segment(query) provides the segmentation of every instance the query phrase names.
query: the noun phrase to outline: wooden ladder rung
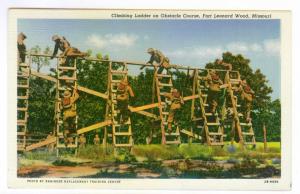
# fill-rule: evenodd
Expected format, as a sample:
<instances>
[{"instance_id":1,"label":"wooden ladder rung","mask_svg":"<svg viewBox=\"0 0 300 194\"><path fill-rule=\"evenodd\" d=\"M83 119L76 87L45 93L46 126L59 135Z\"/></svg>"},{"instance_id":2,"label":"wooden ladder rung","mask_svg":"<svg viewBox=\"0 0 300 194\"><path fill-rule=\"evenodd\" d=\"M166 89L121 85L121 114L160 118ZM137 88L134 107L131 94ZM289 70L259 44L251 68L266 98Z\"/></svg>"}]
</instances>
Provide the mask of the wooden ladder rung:
<instances>
[{"instance_id":1,"label":"wooden ladder rung","mask_svg":"<svg viewBox=\"0 0 300 194\"><path fill-rule=\"evenodd\" d=\"M29 109L26 107L19 107L18 106L17 111L27 111Z\"/></svg>"},{"instance_id":2,"label":"wooden ladder rung","mask_svg":"<svg viewBox=\"0 0 300 194\"><path fill-rule=\"evenodd\" d=\"M24 74L26 73L19 73L21 74L18 73L17 77L24 78L26 78L30 76L29 73Z\"/></svg>"},{"instance_id":3,"label":"wooden ladder rung","mask_svg":"<svg viewBox=\"0 0 300 194\"><path fill-rule=\"evenodd\" d=\"M27 134L24 132L17 132L17 135L20 136L25 136Z\"/></svg>"},{"instance_id":4,"label":"wooden ladder rung","mask_svg":"<svg viewBox=\"0 0 300 194\"><path fill-rule=\"evenodd\" d=\"M75 72L76 68L76 67L63 66L59 66L58 69L63 70L74 70Z\"/></svg>"},{"instance_id":5,"label":"wooden ladder rung","mask_svg":"<svg viewBox=\"0 0 300 194\"><path fill-rule=\"evenodd\" d=\"M255 134L252 132L242 132L243 135L253 136Z\"/></svg>"},{"instance_id":6,"label":"wooden ladder rung","mask_svg":"<svg viewBox=\"0 0 300 194\"><path fill-rule=\"evenodd\" d=\"M249 123L240 123L241 126L251 126L253 124Z\"/></svg>"},{"instance_id":7,"label":"wooden ladder rung","mask_svg":"<svg viewBox=\"0 0 300 194\"><path fill-rule=\"evenodd\" d=\"M176 132L171 132L171 133L166 132L165 135L168 136L179 136L181 134Z\"/></svg>"},{"instance_id":8,"label":"wooden ladder rung","mask_svg":"<svg viewBox=\"0 0 300 194\"><path fill-rule=\"evenodd\" d=\"M115 84L116 83L120 83L122 81L120 80L110 80L112 81L110 82Z\"/></svg>"},{"instance_id":9,"label":"wooden ladder rung","mask_svg":"<svg viewBox=\"0 0 300 194\"><path fill-rule=\"evenodd\" d=\"M17 96L17 99L22 100L28 100L29 98L29 96L27 95L25 96Z\"/></svg>"},{"instance_id":10,"label":"wooden ladder rung","mask_svg":"<svg viewBox=\"0 0 300 194\"><path fill-rule=\"evenodd\" d=\"M75 77L61 76L59 76L58 79L63 80L74 80L72 81L77 80Z\"/></svg>"},{"instance_id":11,"label":"wooden ladder rung","mask_svg":"<svg viewBox=\"0 0 300 194\"><path fill-rule=\"evenodd\" d=\"M118 136L131 136L133 135L129 132L115 132L115 134L113 135Z\"/></svg>"},{"instance_id":12,"label":"wooden ladder rung","mask_svg":"<svg viewBox=\"0 0 300 194\"><path fill-rule=\"evenodd\" d=\"M202 120L204 119L201 117L197 118L193 118L193 121L197 121Z\"/></svg>"},{"instance_id":13,"label":"wooden ladder rung","mask_svg":"<svg viewBox=\"0 0 300 194\"><path fill-rule=\"evenodd\" d=\"M159 86L168 87L172 87L174 85L167 83L163 83L159 82Z\"/></svg>"},{"instance_id":14,"label":"wooden ladder rung","mask_svg":"<svg viewBox=\"0 0 300 194\"><path fill-rule=\"evenodd\" d=\"M220 124L221 123L213 122L215 123L211 122L212 123L208 122L207 125L208 126L219 126Z\"/></svg>"},{"instance_id":15,"label":"wooden ladder rung","mask_svg":"<svg viewBox=\"0 0 300 194\"><path fill-rule=\"evenodd\" d=\"M24 67L29 67L29 64L25 63L21 63L17 66Z\"/></svg>"},{"instance_id":16,"label":"wooden ladder rung","mask_svg":"<svg viewBox=\"0 0 300 194\"><path fill-rule=\"evenodd\" d=\"M20 88L29 88L29 85L28 84L22 85L18 84L17 87Z\"/></svg>"},{"instance_id":17,"label":"wooden ladder rung","mask_svg":"<svg viewBox=\"0 0 300 194\"><path fill-rule=\"evenodd\" d=\"M127 74L127 71L111 70L111 73L114 74Z\"/></svg>"},{"instance_id":18,"label":"wooden ladder rung","mask_svg":"<svg viewBox=\"0 0 300 194\"><path fill-rule=\"evenodd\" d=\"M167 74L157 74L157 77L171 77L171 75Z\"/></svg>"},{"instance_id":19,"label":"wooden ladder rung","mask_svg":"<svg viewBox=\"0 0 300 194\"><path fill-rule=\"evenodd\" d=\"M212 136L222 136L223 134L224 133L216 132L209 132L209 135Z\"/></svg>"}]
</instances>

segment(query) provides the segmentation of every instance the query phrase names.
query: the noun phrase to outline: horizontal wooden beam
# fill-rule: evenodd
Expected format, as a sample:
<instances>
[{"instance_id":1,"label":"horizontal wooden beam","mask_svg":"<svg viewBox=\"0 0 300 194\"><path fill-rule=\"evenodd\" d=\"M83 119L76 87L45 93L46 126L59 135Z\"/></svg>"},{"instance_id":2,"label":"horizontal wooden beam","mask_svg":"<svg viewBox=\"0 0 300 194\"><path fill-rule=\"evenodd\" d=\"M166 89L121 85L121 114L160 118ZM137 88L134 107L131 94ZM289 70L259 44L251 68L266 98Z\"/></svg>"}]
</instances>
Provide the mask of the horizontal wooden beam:
<instances>
[{"instance_id":1,"label":"horizontal wooden beam","mask_svg":"<svg viewBox=\"0 0 300 194\"><path fill-rule=\"evenodd\" d=\"M36 143L30 145L25 148L25 151L31 151L31 150L39 148L47 145L52 143L56 143L56 137L50 137L52 138L47 138L46 140Z\"/></svg>"},{"instance_id":2,"label":"horizontal wooden beam","mask_svg":"<svg viewBox=\"0 0 300 194\"><path fill-rule=\"evenodd\" d=\"M78 89L79 90L86 93L100 97L106 99L108 98L108 95L102 93L97 91L93 90L80 86L77 87Z\"/></svg>"},{"instance_id":3,"label":"horizontal wooden beam","mask_svg":"<svg viewBox=\"0 0 300 194\"><path fill-rule=\"evenodd\" d=\"M133 112L143 111L144 110L154 108L159 106L159 103L152 103L154 104L142 105L144 106L135 107L129 106L130 111Z\"/></svg>"},{"instance_id":4,"label":"horizontal wooden beam","mask_svg":"<svg viewBox=\"0 0 300 194\"><path fill-rule=\"evenodd\" d=\"M108 97L107 95L97 91L93 90L80 86L77 86L78 90L89 94L97 96L102 98L107 99ZM46 80L51 81L56 83L57 81L57 79L51 76L38 72L37 71L31 70L31 74L34 76L39 77Z\"/></svg>"},{"instance_id":5,"label":"horizontal wooden beam","mask_svg":"<svg viewBox=\"0 0 300 194\"><path fill-rule=\"evenodd\" d=\"M186 101L194 99L199 98L199 95L191 95L193 96L189 96L183 97L183 100Z\"/></svg>"},{"instance_id":6,"label":"horizontal wooden beam","mask_svg":"<svg viewBox=\"0 0 300 194\"><path fill-rule=\"evenodd\" d=\"M197 139L202 140L202 137L197 134L194 134L193 132L183 129L181 129L180 132L189 136L190 137L196 138Z\"/></svg>"},{"instance_id":7,"label":"horizontal wooden beam","mask_svg":"<svg viewBox=\"0 0 300 194\"><path fill-rule=\"evenodd\" d=\"M137 111L139 112L134 112L145 116L147 116L153 118L156 120L159 120L160 118L160 117L152 113L151 113L144 111Z\"/></svg>"},{"instance_id":8,"label":"horizontal wooden beam","mask_svg":"<svg viewBox=\"0 0 300 194\"><path fill-rule=\"evenodd\" d=\"M107 120L107 121L97 123L87 127L79 129L78 131L77 129L77 134L81 134L84 133L100 128L111 124L112 123L111 120Z\"/></svg>"},{"instance_id":9,"label":"horizontal wooden beam","mask_svg":"<svg viewBox=\"0 0 300 194\"><path fill-rule=\"evenodd\" d=\"M56 83L57 81L57 79L51 76L38 72L34 70L31 70L31 75L42 78L43 79L54 82Z\"/></svg>"}]
</instances>

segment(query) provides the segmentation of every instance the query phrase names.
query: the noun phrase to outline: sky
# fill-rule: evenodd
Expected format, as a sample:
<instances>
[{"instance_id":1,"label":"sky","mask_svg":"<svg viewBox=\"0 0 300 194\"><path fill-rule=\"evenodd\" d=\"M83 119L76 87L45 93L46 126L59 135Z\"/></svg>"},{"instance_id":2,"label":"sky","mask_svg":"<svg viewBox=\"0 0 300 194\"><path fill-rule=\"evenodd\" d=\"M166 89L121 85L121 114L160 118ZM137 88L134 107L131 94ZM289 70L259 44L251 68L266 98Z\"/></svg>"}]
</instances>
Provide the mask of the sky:
<instances>
[{"instance_id":1,"label":"sky","mask_svg":"<svg viewBox=\"0 0 300 194\"><path fill-rule=\"evenodd\" d=\"M27 34L26 45L28 49L38 45L42 48L49 46L53 49L54 43L50 38L55 34L65 36L72 46L77 48L82 51L92 50L94 55L99 52L104 55L108 54L112 60L120 60L144 62L149 61L149 56L146 52L147 48L155 48L163 52L170 60L172 64L181 64L194 67L204 68L205 64L223 56L221 54L228 51L234 54L240 54L249 59L253 70L260 69L266 76L269 81L269 85L273 88L272 99L280 98L280 20L108 20L90 19L86 20L46 19L20 19L18 22L18 31ZM132 73L136 73L137 69L132 68Z\"/></svg>"}]
</instances>

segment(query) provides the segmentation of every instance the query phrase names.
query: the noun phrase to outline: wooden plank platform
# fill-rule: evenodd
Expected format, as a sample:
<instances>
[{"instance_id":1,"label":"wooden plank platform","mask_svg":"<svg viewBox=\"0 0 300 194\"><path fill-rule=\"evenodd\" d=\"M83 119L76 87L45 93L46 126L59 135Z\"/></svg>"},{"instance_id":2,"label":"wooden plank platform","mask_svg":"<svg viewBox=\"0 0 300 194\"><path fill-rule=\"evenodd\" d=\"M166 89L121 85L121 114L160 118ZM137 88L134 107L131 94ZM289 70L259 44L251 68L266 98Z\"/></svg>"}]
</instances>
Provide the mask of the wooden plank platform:
<instances>
[{"instance_id":1,"label":"wooden plank platform","mask_svg":"<svg viewBox=\"0 0 300 194\"><path fill-rule=\"evenodd\" d=\"M43 146L45 146L51 143L56 143L56 137L51 137L53 138L49 138L41 142L40 142L27 146L25 150L27 151L31 151L31 150L39 148Z\"/></svg>"},{"instance_id":2,"label":"wooden plank platform","mask_svg":"<svg viewBox=\"0 0 300 194\"><path fill-rule=\"evenodd\" d=\"M78 130L77 129L77 134L81 134L84 133L100 128L111 124L112 123L111 120L107 120L109 121L100 122L84 128L82 128Z\"/></svg>"}]
</instances>

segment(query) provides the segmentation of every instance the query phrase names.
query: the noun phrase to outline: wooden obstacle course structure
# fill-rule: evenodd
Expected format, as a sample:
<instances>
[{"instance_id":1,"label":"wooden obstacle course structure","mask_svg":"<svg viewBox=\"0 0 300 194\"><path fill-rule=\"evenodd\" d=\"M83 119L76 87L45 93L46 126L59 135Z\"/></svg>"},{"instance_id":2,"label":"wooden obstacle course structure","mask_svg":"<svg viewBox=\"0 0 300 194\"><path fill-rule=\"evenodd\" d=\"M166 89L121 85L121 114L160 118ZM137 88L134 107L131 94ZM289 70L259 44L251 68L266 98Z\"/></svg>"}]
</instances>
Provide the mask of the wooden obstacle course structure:
<instances>
[{"instance_id":1,"label":"wooden obstacle course structure","mask_svg":"<svg viewBox=\"0 0 300 194\"><path fill-rule=\"evenodd\" d=\"M125 147L132 148L133 144L132 130L132 126L130 118L126 124L120 124L118 118L119 111L116 105L116 88L121 79L128 76L128 65L146 66L154 69L154 86L157 102L153 100L152 104L148 104L138 107L129 106L129 110L133 113L140 114L160 121L161 125L162 140L162 144L175 144L179 145L181 142L181 133L186 135L191 139L199 140L210 146L224 146L224 126L221 124L219 116L212 115L209 111L207 101L207 87L203 80L203 72L208 72L208 69L201 69L178 65L171 65L171 67L182 70L193 71L194 77L192 89L192 95L183 97L184 101L192 100L191 115L192 122L196 123L196 127L189 129L182 129L177 125L173 125L173 131L169 134L165 132L170 102L164 97L164 93L170 92L173 87L172 76L169 72L157 74L157 67L147 64L132 62L105 60L90 58L84 58L84 60L88 60L104 62L109 66L108 71L108 82L106 94L77 85L78 90L98 97L107 101L106 106L106 115L104 121L85 127L77 130L77 135L83 134L101 128L104 134L103 143L105 146L110 141L113 145L115 149L121 147ZM226 74L224 82L228 85L227 93L231 100L231 108L233 109L234 119L231 126L238 134L241 145L255 145L255 136L252 128L252 124L241 123L239 118L242 114L237 109L241 106L236 104L237 94L234 89L240 82L239 73L235 71L215 70L218 72L222 72ZM72 80L73 87L75 87L76 81L76 58L72 67L62 67L59 62L60 57L56 57L57 61L57 78L34 71L28 67L28 70L22 70L22 73L29 72L28 79L30 75L38 77L52 82L56 84L57 93L56 98L57 102L56 106L56 113L57 119L56 126L57 150L62 149L67 147L60 142L63 136L61 132L61 112L57 107L60 106L62 91L64 91L61 86L62 80ZM53 143L52 139L47 139L31 145L21 144L18 141L18 151L29 151ZM59 75L65 71L71 71L74 77L63 77ZM40 57L50 57L49 55L29 54L29 65L33 56ZM159 115L145 110L158 108ZM237 79L230 78L230 75L235 73L238 75ZM76 141L74 145L70 146L76 149L78 146ZM246 137L251 137L251 141L245 141ZM210 117L214 116L215 119L212 123ZM127 127L122 131L118 130L121 127ZM23 136L26 143L26 130Z\"/></svg>"}]
</instances>

